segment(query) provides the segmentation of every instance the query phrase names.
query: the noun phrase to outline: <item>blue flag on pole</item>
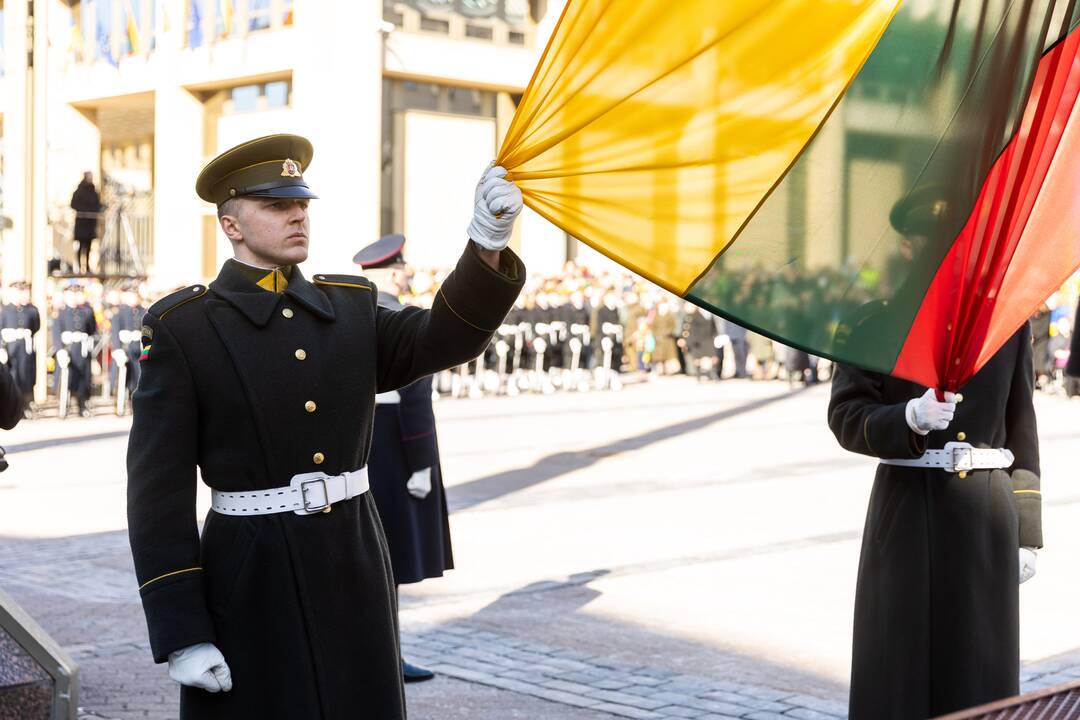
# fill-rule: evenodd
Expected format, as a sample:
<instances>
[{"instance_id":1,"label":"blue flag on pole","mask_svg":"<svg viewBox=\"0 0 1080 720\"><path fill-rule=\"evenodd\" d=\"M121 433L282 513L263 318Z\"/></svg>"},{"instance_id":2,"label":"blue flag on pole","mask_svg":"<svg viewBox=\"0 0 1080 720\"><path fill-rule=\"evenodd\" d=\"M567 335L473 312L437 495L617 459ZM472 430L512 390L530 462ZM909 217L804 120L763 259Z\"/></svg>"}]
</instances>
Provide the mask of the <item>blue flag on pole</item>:
<instances>
[{"instance_id":1,"label":"blue flag on pole","mask_svg":"<svg viewBox=\"0 0 1080 720\"><path fill-rule=\"evenodd\" d=\"M202 22L202 15L201 0L190 0L190 8L188 28L188 46L191 48L197 48L203 43Z\"/></svg>"}]
</instances>

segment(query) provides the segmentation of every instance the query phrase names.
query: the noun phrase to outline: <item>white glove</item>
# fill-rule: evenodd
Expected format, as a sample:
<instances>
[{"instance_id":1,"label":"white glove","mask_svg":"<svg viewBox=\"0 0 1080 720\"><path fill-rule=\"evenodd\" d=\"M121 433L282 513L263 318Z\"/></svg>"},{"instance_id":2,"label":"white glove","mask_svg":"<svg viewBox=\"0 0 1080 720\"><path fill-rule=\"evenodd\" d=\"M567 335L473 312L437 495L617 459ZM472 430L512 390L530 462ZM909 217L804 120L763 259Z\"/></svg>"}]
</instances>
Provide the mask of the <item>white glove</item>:
<instances>
[{"instance_id":1,"label":"white glove","mask_svg":"<svg viewBox=\"0 0 1080 720\"><path fill-rule=\"evenodd\" d=\"M488 168L482 176L476 188L474 199L474 215L468 229L469 237L480 246L488 250L499 251L506 247L510 237L515 219L521 211L523 204L521 192L513 182L504 179L508 171L499 166L493 166Z\"/></svg>"},{"instance_id":2,"label":"white glove","mask_svg":"<svg viewBox=\"0 0 1080 720\"><path fill-rule=\"evenodd\" d=\"M957 397L954 393L948 392L944 393L945 401L940 403L936 398L936 391L931 387L920 397L908 401L905 413L905 417L910 428L919 435L926 435L932 430L945 430L953 419L957 402Z\"/></svg>"},{"instance_id":3,"label":"white glove","mask_svg":"<svg viewBox=\"0 0 1080 720\"><path fill-rule=\"evenodd\" d=\"M209 643L201 643L170 653L168 659L168 673L173 680L183 685L200 688L213 693L221 691L227 692L232 689L231 672L222 654L217 647Z\"/></svg>"},{"instance_id":4,"label":"white glove","mask_svg":"<svg viewBox=\"0 0 1080 720\"><path fill-rule=\"evenodd\" d=\"M69 366L70 362L70 357L68 351L65 349L59 349L56 354L57 363L61 368L65 368Z\"/></svg>"},{"instance_id":5,"label":"white glove","mask_svg":"<svg viewBox=\"0 0 1080 720\"><path fill-rule=\"evenodd\" d=\"M0 364L7 364L8 360L8 354L5 348L0 348Z\"/></svg>"},{"instance_id":6,"label":"white glove","mask_svg":"<svg viewBox=\"0 0 1080 720\"><path fill-rule=\"evenodd\" d=\"M119 365L123 365L127 363L128 359L127 355L125 351L121 349L114 349L111 354L114 361Z\"/></svg>"},{"instance_id":7,"label":"white glove","mask_svg":"<svg viewBox=\"0 0 1080 720\"><path fill-rule=\"evenodd\" d=\"M414 472L407 482L406 486L409 494L418 499L424 499L431 491L431 467Z\"/></svg>"},{"instance_id":8,"label":"white glove","mask_svg":"<svg viewBox=\"0 0 1080 720\"><path fill-rule=\"evenodd\" d=\"M1036 573L1036 567L1037 555L1034 548L1026 547L1019 547L1019 583L1022 584L1031 579Z\"/></svg>"}]
</instances>

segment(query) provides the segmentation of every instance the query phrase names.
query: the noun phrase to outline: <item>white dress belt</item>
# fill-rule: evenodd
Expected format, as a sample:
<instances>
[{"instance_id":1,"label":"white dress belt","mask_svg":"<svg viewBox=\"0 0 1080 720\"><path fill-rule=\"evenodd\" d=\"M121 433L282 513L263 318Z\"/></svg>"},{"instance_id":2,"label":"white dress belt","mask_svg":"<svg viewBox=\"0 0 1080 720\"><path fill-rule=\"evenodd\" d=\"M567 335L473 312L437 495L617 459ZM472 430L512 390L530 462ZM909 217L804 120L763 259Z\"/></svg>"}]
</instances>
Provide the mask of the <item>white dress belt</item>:
<instances>
[{"instance_id":1,"label":"white dress belt","mask_svg":"<svg viewBox=\"0 0 1080 720\"><path fill-rule=\"evenodd\" d=\"M331 506L335 503L361 495L369 490L368 472L366 466L357 470L333 476L320 472L300 474L293 477L289 486L252 491L230 492L212 490L212 509L216 512L228 515L265 515L291 511L299 515L308 515L331 511Z\"/></svg>"},{"instance_id":2,"label":"white dress belt","mask_svg":"<svg viewBox=\"0 0 1080 720\"><path fill-rule=\"evenodd\" d=\"M1007 449L990 449L976 448L965 442L948 442L943 449L928 450L918 459L880 459L880 463L895 466L940 468L950 473L986 469L998 469L1010 467L1014 461L1014 454Z\"/></svg>"},{"instance_id":3,"label":"white dress belt","mask_svg":"<svg viewBox=\"0 0 1080 720\"><path fill-rule=\"evenodd\" d=\"M14 343L22 340L25 345L27 355L33 352L33 334L30 328L3 328L0 332L0 338L5 343Z\"/></svg>"},{"instance_id":4,"label":"white dress belt","mask_svg":"<svg viewBox=\"0 0 1080 720\"><path fill-rule=\"evenodd\" d=\"M400 394L396 391L389 391L382 393L377 393L375 396L375 404L397 404L401 402Z\"/></svg>"}]
</instances>

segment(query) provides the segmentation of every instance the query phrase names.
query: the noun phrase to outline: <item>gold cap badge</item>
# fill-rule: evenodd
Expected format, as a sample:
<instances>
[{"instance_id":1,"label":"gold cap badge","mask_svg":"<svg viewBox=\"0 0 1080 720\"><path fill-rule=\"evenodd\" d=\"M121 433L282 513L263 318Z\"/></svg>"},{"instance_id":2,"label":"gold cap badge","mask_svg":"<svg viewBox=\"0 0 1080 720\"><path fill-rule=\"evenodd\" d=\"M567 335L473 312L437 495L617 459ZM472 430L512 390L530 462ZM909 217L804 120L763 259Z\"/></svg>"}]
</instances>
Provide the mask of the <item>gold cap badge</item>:
<instances>
[{"instance_id":1,"label":"gold cap badge","mask_svg":"<svg viewBox=\"0 0 1080 720\"><path fill-rule=\"evenodd\" d=\"M284 177L301 177L301 173L299 164L291 159L287 159L283 162L281 176Z\"/></svg>"}]
</instances>

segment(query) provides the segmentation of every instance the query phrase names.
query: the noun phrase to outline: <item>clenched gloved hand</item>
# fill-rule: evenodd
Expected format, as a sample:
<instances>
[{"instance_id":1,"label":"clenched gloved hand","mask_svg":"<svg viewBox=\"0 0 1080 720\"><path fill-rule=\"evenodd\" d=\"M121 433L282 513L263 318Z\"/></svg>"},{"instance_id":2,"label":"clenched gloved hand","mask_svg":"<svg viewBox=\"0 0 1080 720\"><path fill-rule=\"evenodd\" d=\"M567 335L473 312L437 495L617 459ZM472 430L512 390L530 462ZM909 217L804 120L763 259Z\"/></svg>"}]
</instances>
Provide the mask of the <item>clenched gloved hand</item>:
<instances>
[{"instance_id":1,"label":"clenched gloved hand","mask_svg":"<svg viewBox=\"0 0 1080 720\"><path fill-rule=\"evenodd\" d=\"M70 355L66 349L59 349L56 353L56 359L59 367L64 368L68 367L70 364Z\"/></svg>"},{"instance_id":2,"label":"clenched gloved hand","mask_svg":"<svg viewBox=\"0 0 1080 720\"><path fill-rule=\"evenodd\" d=\"M418 499L423 500L430 492L432 487L431 480L431 467L414 472L407 482L406 486L409 494Z\"/></svg>"},{"instance_id":3,"label":"clenched gloved hand","mask_svg":"<svg viewBox=\"0 0 1080 720\"><path fill-rule=\"evenodd\" d=\"M221 691L227 692L232 689L231 672L221 652L212 643L200 643L170 653L168 659L168 673L173 680L183 685L200 688L213 693Z\"/></svg>"},{"instance_id":4,"label":"clenched gloved hand","mask_svg":"<svg viewBox=\"0 0 1080 720\"><path fill-rule=\"evenodd\" d=\"M1019 547L1019 583L1022 584L1031 579L1036 573L1036 565L1037 555L1035 549L1030 547Z\"/></svg>"},{"instance_id":5,"label":"clenched gloved hand","mask_svg":"<svg viewBox=\"0 0 1080 720\"><path fill-rule=\"evenodd\" d=\"M487 169L480 179L475 192L474 215L468 229L469 237L480 246L488 250L499 251L506 247L512 231L514 222L523 207L522 193L514 183L505 179L507 171L499 166L492 166Z\"/></svg>"},{"instance_id":6,"label":"clenched gloved hand","mask_svg":"<svg viewBox=\"0 0 1080 720\"><path fill-rule=\"evenodd\" d=\"M909 400L906 407L905 418L910 428L919 435L926 435L933 430L945 430L953 419L958 399L954 393L948 392L944 393L945 402L939 402L936 397L936 391L932 388L926 391L921 397Z\"/></svg>"}]
</instances>

